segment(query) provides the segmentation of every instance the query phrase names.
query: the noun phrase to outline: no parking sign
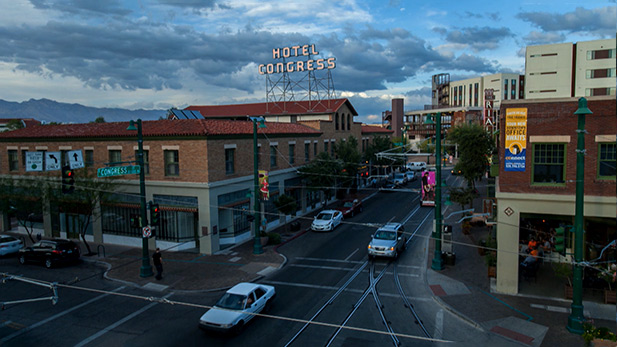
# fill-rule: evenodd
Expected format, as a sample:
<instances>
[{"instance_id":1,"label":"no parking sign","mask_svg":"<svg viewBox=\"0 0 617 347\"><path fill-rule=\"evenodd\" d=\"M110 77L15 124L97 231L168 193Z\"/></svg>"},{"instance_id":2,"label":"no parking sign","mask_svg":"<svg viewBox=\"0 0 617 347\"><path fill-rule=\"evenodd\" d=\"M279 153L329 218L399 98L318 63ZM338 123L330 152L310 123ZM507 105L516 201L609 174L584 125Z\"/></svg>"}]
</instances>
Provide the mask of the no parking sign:
<instances>
[{"instance_id":1,"label":"no parking sign","mask_svg":"<svg viewBox=\"0 0 617 347\"><path fill-rule=\"evenodd\" d=\"M152 233L151 232L151 228L148 226L146 226L142 228L143 238L147 238L151 237Z\"/></svg>"}]
</instances>

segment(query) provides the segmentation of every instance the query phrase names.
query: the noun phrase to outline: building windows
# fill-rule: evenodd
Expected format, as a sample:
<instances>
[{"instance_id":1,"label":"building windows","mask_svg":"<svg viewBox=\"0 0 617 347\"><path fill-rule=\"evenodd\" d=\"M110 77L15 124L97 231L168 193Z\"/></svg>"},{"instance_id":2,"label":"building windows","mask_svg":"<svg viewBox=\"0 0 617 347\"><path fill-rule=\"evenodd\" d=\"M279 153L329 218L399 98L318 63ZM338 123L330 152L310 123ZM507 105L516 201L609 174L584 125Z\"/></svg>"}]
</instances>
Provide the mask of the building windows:
<instances>
[{"instance_id":1,"label":"building windows","mask_svg":"<svg viewBox=\"0 0 617 347\"><path fill-rule=\"evenodd\" d=\"M532 183L549 184L565 184L565 144L548 143L544 144L539 143L533 145L533 154Z\"/></svg>"},{"instance_id":2,"label":"building windows","mask_svg":"<svg viewBox=\"0 0 617 347\"><path fill-rule=\"evenodd\" d=\"M333 140L330 147L331 155L333 158L335 153L335 144Z\"/></svg>"},{"instance_id":3,"label":"building windows","mask_svg":"<svg viewBox=\"0 0 617 347\"><path fill-rule=\"evenodd\" d=\"M351 114L347 114L347 130L349 131L351 128L351 124L352 120L351 118Z\"/></svg>"},{"instance_id":4,"label":"building windows","mask_svg":"<svg viewBox=\"0 0 617 347\"><path fill-rule=\"evenodd\" d=\"M337 113L335 113L335 130L339 130L339 114Z\"/></svg>"},{"instance_id":5,"label":"building windows","mask_svg":"<svg viewBox=\"0 0 617 347\"><path fill-rule=\"evenodd\" d=\"M295 144L291 143L289 145L289 163L290 165L294 165L295 163Z\"/></svg>"},{"instance_id":6,"label":"building windows","mask_svg":"<svg viewBox=\"0 0 617 347\"><path fill-rule=\"evenodd\" d=\"M143 156L143 166L144 174L147 175L149 174L149 151L147 150L142 150ZM135 152L135 158L137 162L139 160L139 156L138 155L139 151L137 149Z\"/></svg>"},{"instance_id":7,"label":"building windows","mask_svg":"<svg viewBox=\"0 0 617 347\"><path fill-rule=\"evenodd\" d=\"M277 145L271 145L270 148L270 168L277 167Z\"/></svg>"},{"instance_id":8,"label":"building windows","mask_svg":"<svg viewBox=\"0 0 617 347\"><path fill-rule=\"evenodd\" d=\"M508 79L504 79L504 84L503 99L506 100L508 99Z\"/></svg>"},{"instance_id":9,"label":"building windows","mask_svg":"<svg viewBox=\"0 0 617 347\"><path fill-rule=\"evenodd\" d=\"M468 106L472 106L473 105L472 100L473 102L472 97L473 96L472 89L472 85L470 82L469 87L469 101Z\"/></svg>"},{"instance_id":10,"label":"building windows","mask_svg":"<svg viewBox=\"0 0 617 347\"><path fill-rule=\"evenodd\" d=\"M614 68L608 68L604 69L600 69L586 70L586 78L589 79L603 78L614 77L616 76L616 69Z\"/></svg>"},{"instance_id":11,"label":"building windows","mask_svg":"<svg viewBox=\"0 0 617 347\"><path fill-rule=\"evenodd\" d=\"M84 163L86 167L90 167L94 166L94 151L92 150L85 150L85 159L84 157L85 162L86 163Z\"/></svg>"},{"instance_id":12,"label":"building windows","mask_svg":"<svg viewBox=\"0 0 617 347\"><path fill-rule=\"evenodd\" d=\"M24 170L26 169L26 161L28 150L22 150L21 152L22 158L22 162Z\"/></svg>"},{"instance_id":13,"label":"building windows","mask_svg":"<svg viewBox=\"0 0 617 347\"><path fill-rule=\"evenodd\" d=\"M328 140L325 140L324 143L324 152L328 153L329 149L329 144Z\"/></svg>"},{"instance_id":14,"label":"building windows","mask_svg":"<svg viewBox=\"0 0 617 347\"><path fill-rule=\"evenodd\" d=\"M607 88L586 88L585 91L585 95L588 96L598 96L615 95L616 89L617 88L611 87Z\"/></svg>"},{"instance_id":15,"label":"building windows","mask_svg":"<svg viewBox=\"0 0 617 347\"><path fill-rule=\"evenodd\" d=\"M587 51L587 60L607 59L612 58L614 59L616 55L615 54L616 50L614 49L605 49L603 50L595 50Z\"/></svg>"},{"instance_id":16,"label":"building windows","mask_svg":"<svg viewBox=\"0 0 617 347\"><path fill-rule=\"evenodd\" d=\"M479 102L478 99L479 87L479 83L475 83L474 86L474 103L473 105L477 107Z\"/></svg>"},{"instance_id":17,"label":"building windows","mask_svg":"<svg viewBox=\"0 0 617 347\"><path fill-rule=\"evenodd\" d=\"M304 158L305 162L309 162L310 158L310 142L304 144Z\"/></svg>"},{"instance_id":18,"label":"building windows","mask_svg":"<svg viewBox=\"0 0 617 347\"><path fill-rule=\"evenodd\" d=\"M178 150L164 150L164 158L165 172L165 176L179 176L179 155Z\"/></svg>"},{"instance_id":19,"label":"building windows","mask_svg":"<svg viewBox=\"0 0 617 347\"><path fill-rule=\"evenodd\" d=\"M16 171L19 169L18 158L18 154L17 150L8 150L8 157L9 171Z\"/></svg>"},{"instance_id":20,"label":"building windows","mask_svg":"<svg viewBox=\"0 0 617 347\"><path fill-rule=\"evenodd\" d=\"M609 179L616 180L617 153L617 147L616 143L599 143L598 160L598 177L601 179Z\"/></svg>"},{"instance_id":21,"label":"building windows","mask_svg":"<svg viewBox=\"0 0 617 347\"><path fill-rule=\"evenodd\" d=\"M511 95L510 99L516 99L516 81L517 80L513 79L511 81Z\"/></svg>"},{"instance_id":22,"label":"building windows","mask_svg":"<svg viewBox=\"0 0 617 347\"><path fill-rule=\"evenodd\" d=\"M314 142L314 156L317 156L318 150L318 142Z\"/></svg>"},{"instance_id":23,"label":"building windows","mask_svg":"<svg viewBox=\"0 0 617 347\"><path fill-rule=\"evenodd\" d=\"M121 156L121 150L109 150L108 152L108 156L109 164L114 165L112 164L119 163L122 161ZM63 157L65 157L64 154Z\"/></svg>"},{"instance_id":24,"label":"building windows","mask_svg":"<svg viewBox=\"0 0 617 347\"><path fill-rule=\"evenodd\" d=\"M226 148L225 151L225 171L227 175L234 174L235 170L234 164L235 158L235 148Z\"/></svg>"},{"instance_id":25,"label":"building windows","mask_svg":"<svg viewBox=\"0 0 617 347\"><path fill-rule=\"evenodd\" d=\"M344 132L345 128L345 114L341 114L341 130L343 130Z\"/></svg>"}]
</instances>

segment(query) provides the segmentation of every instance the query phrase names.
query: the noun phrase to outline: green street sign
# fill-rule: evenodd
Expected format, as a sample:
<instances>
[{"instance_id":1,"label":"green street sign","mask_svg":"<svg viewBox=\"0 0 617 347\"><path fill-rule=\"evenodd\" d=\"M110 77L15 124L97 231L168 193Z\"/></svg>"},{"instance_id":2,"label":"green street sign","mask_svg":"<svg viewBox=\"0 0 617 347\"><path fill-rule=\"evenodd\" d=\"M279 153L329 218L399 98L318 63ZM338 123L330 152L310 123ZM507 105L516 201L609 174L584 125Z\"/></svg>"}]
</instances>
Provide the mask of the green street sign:
<instances>
[{"instance_id":1,"label":"green street sign","mask_svg":"<svg viewBox=\"0 0 617 347\"><path fill-rule=\"evenodd\" d=\"M124 166L106 167L97 169L97 177L106 177L123 175L134 174L140 174L140 166L136 165L130 166Z\"/></svg>"}]
</instances>

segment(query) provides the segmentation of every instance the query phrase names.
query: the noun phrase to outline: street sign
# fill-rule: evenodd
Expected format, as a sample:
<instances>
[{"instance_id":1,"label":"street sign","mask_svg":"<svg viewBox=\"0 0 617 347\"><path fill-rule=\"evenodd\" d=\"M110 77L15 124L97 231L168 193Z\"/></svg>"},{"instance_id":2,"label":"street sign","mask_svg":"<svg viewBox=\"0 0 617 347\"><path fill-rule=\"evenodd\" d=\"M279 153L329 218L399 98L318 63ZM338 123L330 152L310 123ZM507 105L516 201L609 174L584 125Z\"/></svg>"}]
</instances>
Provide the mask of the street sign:
<instances>
[{"instance_id":1,"label":"street sign","mask_svg":"<svg viewBox=\"0 0 617 347\"><path fill-rule=\"evenodd\" d=\"M51 171L60 170L61 166L61 152L45 152L45 170L47 171Z\"/></svg>"},{"instance_id":2,"label":"street sign","mask_svg":"<svg viewBox=\"0 0 617 347\"><path fill-rule=\"evenodd\" d=\"M41 152L26 152L26 171L43 171L43 153Z\"/></svg>"},{"instance_id":3,"label":"street sign","mask_svg":"<svg viewBox=\"0 0 617 347\"><path fill-rule=\"evenodd\" d=\"M70 168L73 169L83 168L84 166L83 158L81 150L72 150L67 152L69 163Z\"/></svg>"},{"instance_id":4,"label":"street sign","mask_svg":"<svg viewBox=\"0 0 617 347\"><path fill-rule=\"evenodd\" d=\"M148 238L152 235L151 232L151 228L148 226L146 226L142 228L143 239L144 238Z\"/></svg>"},{"instance_id":5,"label":"street sign","mask_svg":"<svg viewBox=\"0 0 617 347\"><path fill-rule=\"evenodd\" d=\"M123 175L134 174L140 174L140 165L133 165L131 166L124 166L106 167L97 169L97 177L106 177Z\"/></svg>"}]
</instances>

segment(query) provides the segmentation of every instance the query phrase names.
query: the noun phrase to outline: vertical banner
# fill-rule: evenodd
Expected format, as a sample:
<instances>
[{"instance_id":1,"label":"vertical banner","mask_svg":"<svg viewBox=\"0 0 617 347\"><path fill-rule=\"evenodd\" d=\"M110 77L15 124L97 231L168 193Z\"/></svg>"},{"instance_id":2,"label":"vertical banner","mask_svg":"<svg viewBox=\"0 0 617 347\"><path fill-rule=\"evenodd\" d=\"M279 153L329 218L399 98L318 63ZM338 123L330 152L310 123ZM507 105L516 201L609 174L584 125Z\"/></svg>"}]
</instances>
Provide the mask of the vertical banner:
<instances>
[{"instance_id":1,"label":"vertical banner","mask_svg":"<svg viewBox=\"0 0 617 347\"><path fill-rule=\"evenodd\" d=\"M506 111L505 136L505 162L504 171L525 171L526 147L527 123L527 108L508 108Z\"/></svg>"},{"instance_id":2,"label":"vertical banner","mask_svg":"<svg viewBox=\"0 0 617 347\"><path fill-rule=\"evenodd\" d=\"M268 175L268 171L263 170L259 170L259 175L258 173L259 181L259 189L261 194L261 198L264 200L268 200L269 198L269 188Z\"/></svg>"}]
</instances>

